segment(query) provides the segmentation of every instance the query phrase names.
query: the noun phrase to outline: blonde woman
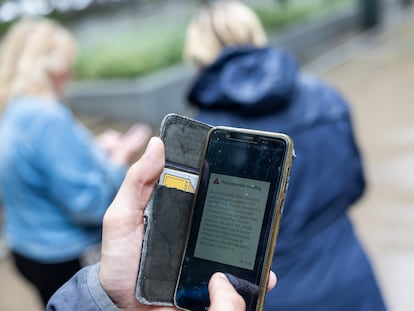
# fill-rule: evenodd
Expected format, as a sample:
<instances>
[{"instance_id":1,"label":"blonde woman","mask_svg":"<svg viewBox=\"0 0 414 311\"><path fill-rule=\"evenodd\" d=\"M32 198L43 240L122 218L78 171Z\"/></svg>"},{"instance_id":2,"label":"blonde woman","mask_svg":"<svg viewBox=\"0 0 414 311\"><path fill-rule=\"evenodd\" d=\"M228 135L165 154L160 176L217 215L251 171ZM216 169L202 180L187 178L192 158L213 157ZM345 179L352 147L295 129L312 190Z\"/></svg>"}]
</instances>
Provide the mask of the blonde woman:
<instances>
[{"instance_id":1,"label":"blonde woman","mask_svg":"<svg viewBox=\"0 0 414 311\"><path fill-rule=\"evenodd\" d=\"M65 87L72 75L72 65L75 55L75 42L69 31L55 22L46 19L20 20L9 32L3 42L0 66L0 185L5 213L4 233L19 272L37 288L45 305L51 295L81 267L80 261L88 248L100 242L102 217L124 178L127 166L147 139L150 133L147 126L135 126L126 136L116 132L106 133L97 140L81 125L61 102Z\"/></svg>"},{"instance_id":2,"label":"blonde woman","mask_svg":"<svg viewBox=\"0 0 414 311\"><path fill-rule=\"evenodd\" d=\"M189 92L189 101L199 109L196 119L214 125L224 125L287 133L293 138L297 156L294 162L272 268L278 275L278 285L266 298L265 310L292 311L329 311L333 310L376 311L385 309L383 301L368 259L353 229L347 213L353 204L362 196L365 186L362 160L354 137L349 106L333 87L310 75L301 72L294 58L283 50L270 47L266 44L266 37L259 20L253 11L241 2L233 1L214 1L202 8L189 25L184 53L201 70Z\"/></svg>"}]
</instances>

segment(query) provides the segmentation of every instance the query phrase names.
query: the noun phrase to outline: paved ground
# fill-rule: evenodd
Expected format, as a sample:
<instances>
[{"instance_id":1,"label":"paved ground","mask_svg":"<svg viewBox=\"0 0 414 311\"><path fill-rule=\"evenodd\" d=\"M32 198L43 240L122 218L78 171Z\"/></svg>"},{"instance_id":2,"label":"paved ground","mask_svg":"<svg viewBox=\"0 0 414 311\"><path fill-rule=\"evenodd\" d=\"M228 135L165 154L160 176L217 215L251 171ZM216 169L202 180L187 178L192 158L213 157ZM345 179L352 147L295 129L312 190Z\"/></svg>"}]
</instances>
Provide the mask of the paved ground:
<instances>
[{"instance_id":1,"label":"paved ground","mask_svg":"<svg viewBox=\"0 0 414 311\"><path fill-rule=\"evenodd\" d=\"M404 22L389 30L354 39L310 65L308 69L318 73L338 87L352 104L357 137L364 154L369 186L365 196L355 207L352 214L357 230L371 257L390 310L397 311L405 311L414 310L414 296L412 292L414 280L414 181L414 109L413 103L414 91L414 16L405 16ZM14 272L9 259L0 260L0 310L41 310L32 291ZM115 124L116 128L124 125Z\"/></svg>"}]
</instances>

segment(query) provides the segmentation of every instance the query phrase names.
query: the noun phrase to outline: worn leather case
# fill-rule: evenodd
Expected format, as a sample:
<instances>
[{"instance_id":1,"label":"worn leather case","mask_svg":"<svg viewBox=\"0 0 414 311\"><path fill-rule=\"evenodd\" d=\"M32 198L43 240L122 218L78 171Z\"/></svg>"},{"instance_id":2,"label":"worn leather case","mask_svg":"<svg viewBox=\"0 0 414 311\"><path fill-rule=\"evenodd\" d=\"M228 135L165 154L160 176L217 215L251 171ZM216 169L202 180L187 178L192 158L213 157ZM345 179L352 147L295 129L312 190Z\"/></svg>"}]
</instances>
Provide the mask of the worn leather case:
<instances>
[{"instance_id":1,"label":"worn leather case","mask_svg":"<svg viewBox=\"0 0 414 311\"><path fill-rule=\"evenodd\" d=\"M155 188L145 211L145 217L146 223L136 290L136 297L140 303L163 306L174 306L174 293L185 247L194 194L173 188L169 188L158 184ZM201 165L201 158L204 148L206 138L211 126L201 123L189 118L174 114L169 114L161 121L160 136L165 145L166 167L192 173L198 175Z\"/></svg>"}]
</instances>

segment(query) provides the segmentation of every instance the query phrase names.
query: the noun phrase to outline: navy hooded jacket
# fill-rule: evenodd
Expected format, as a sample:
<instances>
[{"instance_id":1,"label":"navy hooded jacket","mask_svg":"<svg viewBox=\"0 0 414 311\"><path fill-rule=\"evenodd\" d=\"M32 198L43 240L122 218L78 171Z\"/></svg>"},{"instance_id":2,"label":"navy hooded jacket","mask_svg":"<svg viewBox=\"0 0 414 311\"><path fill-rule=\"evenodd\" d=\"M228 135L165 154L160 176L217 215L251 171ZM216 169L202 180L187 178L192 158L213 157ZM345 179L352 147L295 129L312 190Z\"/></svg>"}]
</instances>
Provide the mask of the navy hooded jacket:
<instances>
[{"instance_id":1,"label":"navy hooded jacket","mask_svg":"<svg viewBox=\"0 0 414 311\"><path fill-rule=\"evenodd\" d=\"M278 283L275 289L267 295L265 310L291 311L356 310L385 310L384 305L367 257L355 235L347 213L353 203L362 196L365 185L361 157L354 138L348 105L333 87L312 76L300 72L294 57L277 48L227 47L215 62L200 73L189 93L189 101L199 109L197 120L213 125L223 125L286 133L293 138L296 155L294 161L272 268L278 274Z\"/></svg>"}]
</instances>

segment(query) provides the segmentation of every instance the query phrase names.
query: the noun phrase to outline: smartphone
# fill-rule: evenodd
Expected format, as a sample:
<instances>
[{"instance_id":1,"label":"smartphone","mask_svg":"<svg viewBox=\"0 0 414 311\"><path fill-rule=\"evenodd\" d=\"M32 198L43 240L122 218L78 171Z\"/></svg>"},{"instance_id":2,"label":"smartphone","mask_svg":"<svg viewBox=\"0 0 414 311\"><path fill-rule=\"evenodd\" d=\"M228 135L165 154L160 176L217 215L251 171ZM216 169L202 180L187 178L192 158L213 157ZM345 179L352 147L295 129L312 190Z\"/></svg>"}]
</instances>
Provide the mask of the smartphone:
<instances>
[{"instance_id":1,"label":"smartphone","mask_svg":"<svg viewBox=\"0 0 414 311\"><path fill-rule=\"evenodd\" d=\"M200 311L208 310L210 303L208 292L208 282L214 272L223 272L251 285L252 289L243 294L246 304L246 310L262 310L267 286L267 282L286 190L293 154L293 143L289 136L282 134L226 127L214 127L209 132L203 158L203 165L198 182L187 243L174 296L174 304L181 309Z\"/></svg>"}]
</instances>

